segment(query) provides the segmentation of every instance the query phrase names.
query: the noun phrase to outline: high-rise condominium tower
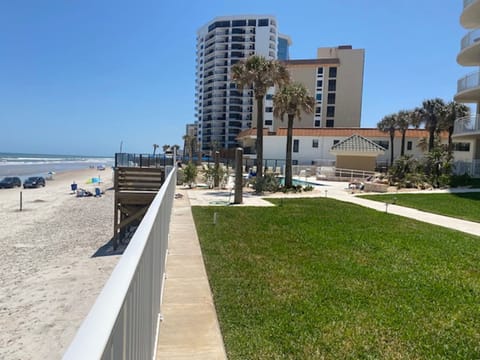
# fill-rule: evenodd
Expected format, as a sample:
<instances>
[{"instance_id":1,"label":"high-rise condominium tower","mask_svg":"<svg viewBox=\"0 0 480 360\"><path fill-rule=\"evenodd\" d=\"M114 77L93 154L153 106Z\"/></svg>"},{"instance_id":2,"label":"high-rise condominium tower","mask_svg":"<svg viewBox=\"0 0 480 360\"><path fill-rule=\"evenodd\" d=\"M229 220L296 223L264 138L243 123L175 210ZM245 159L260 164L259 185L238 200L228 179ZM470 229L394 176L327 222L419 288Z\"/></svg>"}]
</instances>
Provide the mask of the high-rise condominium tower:
<instances>
[{"instance_id":1,"label":"high-rise condominium tower","mask_svg":"<svg viewBox=\"0 0 480 360\"><path fill-rule=\"evenodd\" d=\"M198 139L203 150L236 147L238 144L236 139L238 132L251 127L254 100L252 89L237 90L235 83L231 79L230 70L232 65L253 55L260 55L270 60L278 59L287 61L290 39L286 36L279 34L275 17L262 15L217 17L199 29L197 33L196 64L196 104L195 108L198 125ZM267 96L264 107L271 107L271 96ZM274 116L270 113L265 115L266 120Z\"/></svg>"},{"instance_id":2,"label":"high-rise condominium tower","mask_svg":"<svg viewBox=\"0 0 480 360\"><path fill-rule=\"evenodd\" d=\"M458 102L472 104L476 109L476 113L456 120L453 136L455 142L454 147L456 151L455 159L464 162L463 167L456 163L456 171L460 173L464 171L475 177L480 177L480 73L479 69L480 63L480 0L463 0L464 7L460 18L460 22L463 27L470 30L461 40L461 48L456 61L461 65L471 67L471 73L458 80L457 87L457 92L453 99ZM460 156L461 153L466 154L472 153L473 158L469 159L465 159ZM467 168L463 169L464 165L471 160L471 165Z\"/></svg>"}]
</instances>

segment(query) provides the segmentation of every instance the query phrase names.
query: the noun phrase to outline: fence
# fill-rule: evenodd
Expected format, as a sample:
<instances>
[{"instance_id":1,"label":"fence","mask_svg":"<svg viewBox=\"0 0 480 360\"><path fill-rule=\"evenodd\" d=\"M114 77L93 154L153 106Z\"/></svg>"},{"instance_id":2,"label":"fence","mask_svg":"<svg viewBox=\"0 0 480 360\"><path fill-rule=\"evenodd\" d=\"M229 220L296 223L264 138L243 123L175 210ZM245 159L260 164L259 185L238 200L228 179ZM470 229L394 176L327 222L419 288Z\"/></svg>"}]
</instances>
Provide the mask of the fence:
<instances>
[{"instance_id":1,"label":"fence","mask_svg":"<svg viewBox=\"0 0 480 360\"><path fill-rule=\"evenodd\" d=\"M168 244L169 227L176 182L176 173L174 169L169 175L153 201L116 267L66 352L63 358L67 360L76 359L152 359L154 354L164 277L166 253Z\"/></svg>"},{"instance_id":2,"label":"fence","mask_svg":"<svg viewBox=\"0 0 480 360\"><path fill-rule=\"evenodd\" d=\"M174 161L174 157L172 155L158 154L155 155L151 154L144 154L122 153L115 153L115 167L157 167L173 166Z\"/></svg>"},{"instance_id":3,"label":"fence","mask_svg":"<svg viewBox=\"0 0 480 360\"><path fill-rule=\"evenodd\" d=\"M454 162L454 173L457 175L469 174L472 177L479 178L480 176L480 160L476 159L477 160L469 161L458 161Z\"/></svg>"}]
</instances>

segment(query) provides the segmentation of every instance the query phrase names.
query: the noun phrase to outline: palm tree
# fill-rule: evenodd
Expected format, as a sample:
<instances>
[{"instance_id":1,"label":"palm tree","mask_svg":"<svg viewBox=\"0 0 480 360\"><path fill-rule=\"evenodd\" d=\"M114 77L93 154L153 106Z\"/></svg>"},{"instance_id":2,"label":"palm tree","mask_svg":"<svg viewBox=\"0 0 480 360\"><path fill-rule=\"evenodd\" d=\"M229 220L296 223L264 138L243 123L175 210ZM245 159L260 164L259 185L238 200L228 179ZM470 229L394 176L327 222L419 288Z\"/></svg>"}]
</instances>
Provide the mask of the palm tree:
<instances>
[{"instance_id":1,"label":"palm tree","mask_svg":"<svg viewBox=\"0 0 480 360\"><path fill-rule=\"evenodd\" d=\"M406 133L410 125L412 125L412 112L405 110L401 110L403 111L399 111L396 115L396 126L397 128L400 132L402 137L401 140L401 156L405 156L405 143Z\"/></svg>"},{"instance_id":2,"label":"palm tree","mask_svg":"<svg viewBox=\"0 0 480 360\"><path fill-rule=\"evenodd\" d=\"M155 156L156 150L158 147L159 149L159 145L157 144L153 144L153 156Z\"/></svg>"},{"instance_id":3,"label":"palm tree","mask_svg":"<svg viewBox=\"0 0 480 360\"><path fill-rule=\"evenodd\" d=\"M264 110L263 101L268 89L276 85L281 86L289 82L290 77L285 65L273 60L268 60L261 56L254 55L243 61L237 63L231 68L232 80L236 83L239 90L249 86L253 89L255 98L257 105L257 131L256 146L257 168L257 178L263 177L263 123L264 125L263 114Z\"/></svg>"},{"instance_id":4,"label":"palm tree","mask_svg":"<svg viewBox=\"0 0 480 360\"><path fill-rule=\"evenodd\" d=\"M452 137L454 130L455 121L460 118L468 116L470 112L469 107L464 104L459 103L454 101L450 101L446 106L446 115L442 119L440 126L440 130L448 131L448 150L450 153L453 149L453 144Z\"/></svg>"},{"instance_id":5,"label":"palm tree","mask_svg":"<svg viewBox=\"0 0 480 360\"><path fill-rule=\"evenodd\" d=\"M315 105L315 100L308 92L304 85L299 83L293 83L281 88L273 97L274 111L274 116L279 117L283 120L286 113L288 119L287 126L286 153L285 184L286 188L292 188L292 148L293 124L295 117L300 119L302 110L307 113L312 113Z\"/></svg>"},{"instance_id":6,"label":"palm tree","mask_svg":"<svg viewBox=\"0 0 480 360\"><path fill-rule=\"evenodd\" d=\"M378 124L377 122L377 127L380 131L384 132L388 132L390 137L390 165L393 165L394 157L394 143L395 133L397 125L397 119L395 114L390 114L392 115L385 116Z\"/></svg>"},{"instance_id":7,"label":"palm tree","mask_svg":"<svg viewBox=\"0 0 480 360\"><path fill-rule=\"evenodd\" d=\"M164 144L162 147L163 152L165 153L170 149L170 145L168 144Z\"/></svg>"},{"instance_id":8,"label":"palm tree","mask_svg":"<svg viewBox=\"0 0 480 360\"><path fill-rule=\"evenodd\" d=\"M435 146L435 134L438 130L440 124L445 116L446 112L446 106L443 100L439 98L428 100L423 101L422 106L423 107L416 110L421 118L421 122L426 125L425 126L429 133L428 152L432 151Z\"/></svg>"},{"instance_id":9,"label":"palm tree","mask_svg":"<svg viewBox=\"0 0 480 360\"><path fill-rule=\"evenodd\" d=\"M186 152L188 152L189 162L193 161L193 157L196 147L197 142L195 136L188 135L184 135L182 138L184 141L184 161L185 159Z\"/></svg>"}]
</instances>

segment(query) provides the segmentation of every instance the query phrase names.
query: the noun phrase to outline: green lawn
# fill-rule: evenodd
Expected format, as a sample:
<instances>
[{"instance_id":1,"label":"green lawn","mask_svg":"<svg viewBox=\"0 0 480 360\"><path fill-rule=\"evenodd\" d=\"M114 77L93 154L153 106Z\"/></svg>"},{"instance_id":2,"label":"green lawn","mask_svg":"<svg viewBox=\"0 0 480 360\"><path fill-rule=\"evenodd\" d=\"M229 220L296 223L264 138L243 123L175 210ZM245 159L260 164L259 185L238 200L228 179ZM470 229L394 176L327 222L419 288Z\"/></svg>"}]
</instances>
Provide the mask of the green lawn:
<instances>
[{"instance_id":1,"label":"green lawn","mask_svg":"<svg viewBox=\"0 0 480 360\"><path fill-rule=\"evenodd\" d=\"M361 197L377 201L385 202L413 208L429 212L458 218L478 222L480 222L480 192L473 193L441 194L393 194L371 195L362 195Z\"/></svg>"},{"instance_id":2,"label":"green lawn","mask_svg":"<svg viewBox=\"0 0 480 360\"><path fill-rule=\"evenodd\" d=\"M229 359L480 359L480 238L326 198L306 199L273 200L279 207L266 208L244 207L194 207L193 212ZM214 212L218 213L217 224L213 225Z\"/></svg>"}]
</instances>

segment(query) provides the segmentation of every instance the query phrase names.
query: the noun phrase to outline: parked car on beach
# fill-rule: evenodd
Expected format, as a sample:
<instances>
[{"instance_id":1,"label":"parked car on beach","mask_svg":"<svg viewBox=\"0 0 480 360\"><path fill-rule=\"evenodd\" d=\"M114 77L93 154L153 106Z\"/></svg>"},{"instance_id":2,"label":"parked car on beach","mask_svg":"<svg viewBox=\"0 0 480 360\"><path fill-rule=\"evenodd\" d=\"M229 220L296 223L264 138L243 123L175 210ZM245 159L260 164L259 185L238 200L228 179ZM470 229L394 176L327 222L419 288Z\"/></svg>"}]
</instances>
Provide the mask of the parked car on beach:
<instances>
[{"instance_id":1,"label":"parked car on beach","mask_svg":"<svg viewBox=\"0 0 480 360\"><path fill-rule=\"evenodd\" d=\"M9 188L20 187L22 184L20 178L16 177L4 177L0 182L0 188Z\"/></svg>"},{"instance_id":2,"label":"parked car on beach","mask_svg":"<svg viewBox=\"0 0 480 360\"><path fill-rule=\"evenodd\" d=\"M42 177L28 177L24 182L23 187L26 188L36 188L42 186L44 187L45 185L45 179Z\"/></svg>"}]
</instances>

